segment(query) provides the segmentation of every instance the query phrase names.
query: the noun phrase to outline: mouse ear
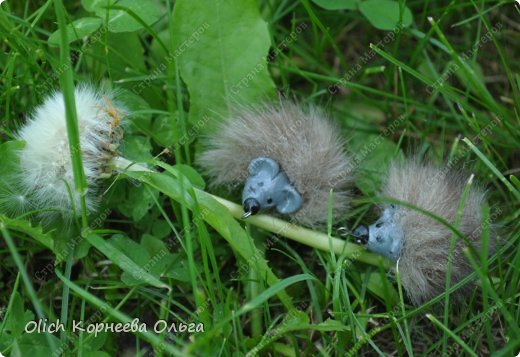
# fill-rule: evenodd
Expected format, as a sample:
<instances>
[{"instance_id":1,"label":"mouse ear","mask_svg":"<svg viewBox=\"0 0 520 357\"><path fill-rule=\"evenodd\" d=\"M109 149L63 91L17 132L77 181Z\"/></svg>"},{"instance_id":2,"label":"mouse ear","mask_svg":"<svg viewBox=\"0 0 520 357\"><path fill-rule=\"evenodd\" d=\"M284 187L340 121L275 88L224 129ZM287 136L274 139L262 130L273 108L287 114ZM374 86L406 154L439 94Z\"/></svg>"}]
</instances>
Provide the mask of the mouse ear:
<instances>
[{"instance_id":1,"label":"mouse ear","mask_svg":"<svg viewBox=\"0 0 520 357\"><path fill-rule=\"evenodd\" d=\"M268 173L270 178L274 178L278 174L280 170L279 164L275 160L265 157L258 157L250 162L248 167L248 171L250 176L254 176L261 172Z\"/></svg>"},{"instance_id":2,"label":"mouse ear","mask_svg":"<svg viewBox=\"0 0 520 357\"><path fill-rule=\"evenodd\" d=\"M288 214L293 213L300 209L302 205L303 200L299 192L292 186L289 183L282 191L283 198L280 203L276 207L277 211L282 214Z\"/></svg>"}]
</instances>

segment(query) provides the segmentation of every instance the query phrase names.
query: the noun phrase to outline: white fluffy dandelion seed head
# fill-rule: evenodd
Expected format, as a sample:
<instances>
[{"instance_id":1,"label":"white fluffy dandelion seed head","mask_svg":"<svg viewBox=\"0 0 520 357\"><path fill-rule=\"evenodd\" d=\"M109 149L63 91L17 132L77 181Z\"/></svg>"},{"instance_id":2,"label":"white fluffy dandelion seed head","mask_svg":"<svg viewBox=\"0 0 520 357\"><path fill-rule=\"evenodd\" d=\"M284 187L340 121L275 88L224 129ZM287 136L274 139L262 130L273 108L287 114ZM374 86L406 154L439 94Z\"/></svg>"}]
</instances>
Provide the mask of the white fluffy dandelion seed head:
<instances>
[{"instance_id":1,"label":"white fluffy dandelion seed head","mask_svg":"<svg viewBox=\"0 0 520 357\"><path fill-rule=\"evenodd\" d=\"M30 210L31 210L32 203L30 197L30 193L27 188L17 182L17 178L9 177L7 179L0 182L0 212L4 213L10 216L16 217Z\"/></svg>"},{"instance_id":2,"label":"white fluffy dandelion seed head","mask_svg":"<svg viewBox=\"0 0 520 357\"><path fill-rule=\"evenodd\" d=\"M25 147L20 151L21 184L30 191L36 207L40 209L54 209L64 212L66 216L78 212L80 205L80 194L75 190L73 172L67 132L64 98L62 92L56 92L45 99L44 103L35 109L25 125L18 133L18 139L25 141ZM75 89L75 98L80 138L80 144L84 170L88 186L88 191L85 196L88 211L94 210L96 206L96 189L99 178L108 169L111 159L116 156L118 143L122 136L121 122L126 112L113 98L113 93L99 93L89 86L83 85ZM71 209L74 205L76 212Z\"/></svg>"}]
</instances>

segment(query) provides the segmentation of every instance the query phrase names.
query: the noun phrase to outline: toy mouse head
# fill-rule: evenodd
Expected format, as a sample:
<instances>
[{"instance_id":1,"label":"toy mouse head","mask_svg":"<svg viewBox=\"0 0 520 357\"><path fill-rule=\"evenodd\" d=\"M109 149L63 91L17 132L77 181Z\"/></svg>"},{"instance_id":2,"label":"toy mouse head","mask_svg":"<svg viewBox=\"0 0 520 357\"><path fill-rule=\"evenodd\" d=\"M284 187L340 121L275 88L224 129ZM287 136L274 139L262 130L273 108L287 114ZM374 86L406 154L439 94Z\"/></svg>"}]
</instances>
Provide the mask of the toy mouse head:
<instances>
[{"instance_id":1,"label":"toy mouse head","mask_svg":"<svg viewBox=\"0 0 520 357\"><path fill-rule=\"evenodd\" d=\"M281 169L277 162L267 157L260 157L251 161L248 168L249 175L243 190L242 197L244 212L243 219L264 209L275 208L280 214L290 214L295 212L301 208L303 201L302 197L291 184L288 177Z\"/></svg>"},{"instance_id":2,"label":"toy mouse head","mask_svg":"<svg viewBox=\"0 0 520 357\"><path fill-rule=\"evenodd\" d=\"M264 210L274 209L280 214L287 215L294 222L309 226L323 225L327 220L330 190L334 192L333 207L333 216L337 217L344 213L350 202L349 186L353 178L350 168L350 159L345 153L342 140L338 130L321 111L313 107L303 108L293 102L281 101L275 105L265 104L250 108L239 108L213 132L206 142L207 150L200 155L198 162L209 177L211 185L233 187L237 185L243 186L242 202L244 207L244 218Z\"/></svg>"},{"instance_id":3,"label":"toy mouse head","mask_svg":"<svg viewBox=\"0 0 520 357\"><path fill-rule=\"evenodd\" d=\"M452 230L431 217L418 210L394 204L380 206L380 218L370 226L358 226L353 233L359 243L366 244L367 249L385 256L395 261L400 273L403 286L414 305L420 305L444 291L448 267L451 262L451 281L452 285L466 277L473 270L464 252L468 242L478 252L480 252L482 227L481 216L481 208L485 200L485 194L477 184L473 183L464 204L457 229L466 237L466 241L456 237L454 249L450 258L450 246L453 235ZM381 195L411 204L443 219L453 225L463 196L468 177L459 171L439 169L429 164L423 164L414 159L401 164L391 164ZM494 250L494 236L487 251L492 254Z\"/></svg>"},{"instance_id":4,"label":"toy mouse head","mask_svg":"<svg viewBox=\"0 0 520 357\"><path fill-rule=\"evenodd\" d=\"M358 243L366 245L367 249L387 257L393 260L397 260L400 256L404 241L404 232L399 220L396 205L392 204L385 207L379 219L373 224L368 227L363 225L358 226L354 231L353 234L357 239Z\"/></svg>"}]
</instances>

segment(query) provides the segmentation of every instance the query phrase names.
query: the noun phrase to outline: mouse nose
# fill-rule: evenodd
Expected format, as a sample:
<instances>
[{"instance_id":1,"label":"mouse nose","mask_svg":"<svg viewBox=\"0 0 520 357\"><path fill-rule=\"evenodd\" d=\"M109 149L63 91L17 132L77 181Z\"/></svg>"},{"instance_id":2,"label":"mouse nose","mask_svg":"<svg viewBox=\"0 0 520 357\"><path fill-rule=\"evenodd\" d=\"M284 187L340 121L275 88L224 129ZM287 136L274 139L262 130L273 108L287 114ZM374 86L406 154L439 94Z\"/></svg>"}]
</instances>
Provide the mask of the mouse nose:
<instances>
[{"instance_id":1,"label":"mouse nose","mask_svg":"<svg viewBox=\"0 0 520 357\"><path fill-rule=\"evenodd\" d=\"M260 204L256 199L252 198L247 198L243 203L244 214L242 216L243 219L255 214L259 212L260 208Z\"/></svg>"},{"instance_id":2,"label":"mouse nose","mask_svg":"<svg viewBox=\"0 0 520 357\"><path fill-rule=\"evenodd\" d=\"M353 236L357 238L356 239L357 243L362 244L364 245L368 243L369 237L369 231L368 227L364 225L360 225L352 232Z\"/></svg>"}]
</instances>

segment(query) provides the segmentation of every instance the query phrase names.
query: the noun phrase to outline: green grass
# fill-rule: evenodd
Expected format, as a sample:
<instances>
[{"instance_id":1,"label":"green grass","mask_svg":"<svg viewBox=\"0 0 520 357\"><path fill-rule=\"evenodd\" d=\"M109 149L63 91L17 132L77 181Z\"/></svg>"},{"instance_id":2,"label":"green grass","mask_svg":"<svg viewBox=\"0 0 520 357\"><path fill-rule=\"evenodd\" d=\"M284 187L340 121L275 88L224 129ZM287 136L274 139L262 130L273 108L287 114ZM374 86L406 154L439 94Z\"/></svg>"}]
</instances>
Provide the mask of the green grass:
<instances>
[{"instance_id":1,"label":"green grass","mask_svg":"<svg viewBox=\"0 0 520 357\"><path fill-rule=\"evenodd\" d=\"M55 88L65 92L68 128L76 188L85 189L74 100L73 84L87 82L120 90L120 98L132 112L121 150L125 158L159 167L163 173L129 172L108 180L103 202L97 213L87 215L84 199L76 222L42 227L30 207L20 210L0 196L0 352L4 355L63 355L102 356L123 354L196 356L261 355L291 356L304 355L477 355L516 356L520 350L520 186L519 182L520 124L518 11L512 1L399 2L399 8L409 7L414 21L407 27L401 14L395 20L397 31L379 29L358 10L326 10L310 0L202 1L197 0L151 1L142 9L137 0L121 0L109 9L91 1L73 2L52 1L24 2L6 1L0 6L0 72L0 191L15 168L16 133L31 111ZM341 220L320 231L287 225L284 221L258 216L240 222L239 195L208 188L195 161L201 147L199 139L214 129L215 117L225 116L236 102L249 103L278 96L277 92L328 108L340 128L350 150L358 159L354 204ZM468 191L477 183L488 190L488 205L483 208L483 224L482 241L489 242L497 230L502 244L494 255L485 250L478 259L467 251L475 272L455 284L447 270L446 292L417 308L410 304L399 276L389 273L391 263L355 245L350 237L338 238L341 228L374 221L373 203L394 201L376 196L390 161L412 155L446 166L446 160L475 174L458 208L461 214ZM148 325L148 331L71 333L74 321L124 323L136 318ZM204 323L204 332L155 334L152 328L157 321ZM65 323L66 329L57 333L24 333L25 323L42 317ZM453 230L453 240L468 241L458 230L460 214L449 222L433 217ZM452 294L474 281L476 285L462 303L454 303ZM80 19L101 26L91 31L66 25ZM51 45L47 39L56 32L61 45Z\"/></svg>"}]
</instances>

